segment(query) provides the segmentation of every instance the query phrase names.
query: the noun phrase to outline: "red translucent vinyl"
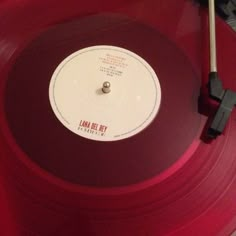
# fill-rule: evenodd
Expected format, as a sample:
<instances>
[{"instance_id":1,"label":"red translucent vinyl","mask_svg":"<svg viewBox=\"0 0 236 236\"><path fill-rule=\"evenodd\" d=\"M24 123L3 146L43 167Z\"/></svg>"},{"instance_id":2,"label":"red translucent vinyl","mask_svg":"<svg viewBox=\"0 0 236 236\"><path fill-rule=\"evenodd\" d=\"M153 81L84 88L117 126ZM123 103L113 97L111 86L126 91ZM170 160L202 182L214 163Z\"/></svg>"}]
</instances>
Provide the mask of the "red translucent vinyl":
<instances>
[{"instance_id":1,"label":"red translucent vinyl","mask_svg":"<svg viewBox=\"0 0 236 236\"><path fill-rule=\"evenodd\" d=\"M31 142L22 133L22 127L18 129L18 137L13 128L17 126L17 115L12 113L10 107L14 105L9 96L13 90L7 90L11 79L17 78L12 71L13 65L23 49L27 47L32 39L36 38L50 26L58 22L72 21L82 17L98 13L102 15L114 13L125 15L151 27L155 33L149 33L155 37L158 33L167 42L164 46L173 45L186 63L186 70L191 72L205 89L208 70L208 57L207 12L191 2L182 0L175 4L172 0L158 1L117 1L113 2L71 1L57 1L39 2L22 1L14 2L6 1L1 5L0 24L1 28L0 39L0 96L0 133L2 181L4 186L4 198L1 202L9 216L5 218L5 214L1 213L1 218L6 219L7 223L2 228L2 235L98 235L104 236L117 235L153 236L162 235L228 235L235 229L234 220L236 210L235 195L235 178L236 164L235 159L236 115L234 111L224 134L211 142L206 142L201 137L206 120L206 114L197 113L195 105L192 114L196 114L189 119L197 126L192 136L185 132L182 140L188 140L172 163L157 171L158 176L165 173L164 177L157 179L154 173L131 180L131 174L127 173L128 184L125 179L121 183L107 182L100 186L83 182L83 186L61 178L55 173L30 157L20 141L19 134L27 145ZM219 58L219 72L225 86L236 90L234 74L234 58L236 50L236 34L221 20L217 19L218 54ZM203 88L203 95L204 104L200 104L200 108L206 112L216 109L206 96L206 92ZM199 85L187 86L189 94L193 90L193 99L196 103L196 96L199 92ZM146 140L144 133L137 137L141 143L150 140L148 135ZM187 94L183 87L189 82L186 78L180 94ZM170 141L165 143L166 152L172 141L169 129ZM145 49L137 47L138 53L146 53ZM175 154L182 142L178 140ZM175 107L170 108L170 113L175 111ZM196 124L195 115L200 119ZM151 56L150 64L154 63ZM16 69L17 73L24 71ZM167 98L172 95L167 93ZM169 119L174 119L173 114Z\"/></svg>"}]
</instances>

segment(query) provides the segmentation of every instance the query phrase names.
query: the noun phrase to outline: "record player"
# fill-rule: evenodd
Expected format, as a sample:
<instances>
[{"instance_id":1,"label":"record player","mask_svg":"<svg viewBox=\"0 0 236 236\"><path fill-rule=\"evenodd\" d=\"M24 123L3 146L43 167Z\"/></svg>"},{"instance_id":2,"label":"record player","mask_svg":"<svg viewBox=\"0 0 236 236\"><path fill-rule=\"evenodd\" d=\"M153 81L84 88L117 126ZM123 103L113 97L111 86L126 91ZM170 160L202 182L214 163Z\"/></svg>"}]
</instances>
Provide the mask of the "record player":
<instances>
[{"instance_id":1,"label":"record player","mask_svg":"<svg viewBox=\"0 0 236 236\"><path fill-rule=\"evenodd\" d=\"M216 19L213 1L206 5L187 0L180 0L176 3L170 0L125 1L119 0L111 2L106 0L98 2L69 0L60 2L52 0L46 2L22 0L13 2L5 1L0 4L0 142L2 202L3 210L0 218L7 222L0 226L1 235L33 235L133 236L192 235L221 236L232 235L236 229L236 147L235 143L236 131L236 84L235 71L236 35L234 28L234 1L216 1Z\"/></svg>"}]
</instances>

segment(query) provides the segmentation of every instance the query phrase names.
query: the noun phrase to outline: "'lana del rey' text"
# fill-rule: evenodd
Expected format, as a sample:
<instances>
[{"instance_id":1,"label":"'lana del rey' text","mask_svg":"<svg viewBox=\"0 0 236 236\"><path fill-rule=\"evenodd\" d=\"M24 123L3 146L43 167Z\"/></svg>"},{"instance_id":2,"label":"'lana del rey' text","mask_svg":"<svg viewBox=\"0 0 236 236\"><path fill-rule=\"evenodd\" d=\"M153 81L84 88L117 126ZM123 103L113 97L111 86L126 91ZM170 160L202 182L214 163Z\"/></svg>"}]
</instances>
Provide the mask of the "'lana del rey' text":
<instances>
[{"instance_id":1,"label":"'lana del rey' text","mask_svg":"<svg viewBox=\"0 0 236 236\"><path fill-rule=\"evenodd\" d=\"M79 130L89 133L97 135L104 136L106 132L108 127L107 126L95 123L84 120L81 120L79 124L78 130Z\"/></svg>"}]
</instances>

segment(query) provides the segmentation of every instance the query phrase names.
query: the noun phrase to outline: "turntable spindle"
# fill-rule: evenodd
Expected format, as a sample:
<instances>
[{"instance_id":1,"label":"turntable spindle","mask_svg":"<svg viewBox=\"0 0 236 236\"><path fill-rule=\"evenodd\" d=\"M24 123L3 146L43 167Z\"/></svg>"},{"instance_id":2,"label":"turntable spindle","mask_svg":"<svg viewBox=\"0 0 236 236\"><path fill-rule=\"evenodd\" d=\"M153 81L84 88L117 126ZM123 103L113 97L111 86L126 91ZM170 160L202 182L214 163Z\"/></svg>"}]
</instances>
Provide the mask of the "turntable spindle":
<instances>
[{"instance_id":1,"label":"turntable spindle","mask_svg":"<svg viewBox=\"0 0 236 236\"><path fill-rule=\"evenodd\" d=\"M103 93L110 93L111 89L110 90L111 86L110 82L107 81L103 83L103 88L102 89Z\"/></svg>"}]
</instances>

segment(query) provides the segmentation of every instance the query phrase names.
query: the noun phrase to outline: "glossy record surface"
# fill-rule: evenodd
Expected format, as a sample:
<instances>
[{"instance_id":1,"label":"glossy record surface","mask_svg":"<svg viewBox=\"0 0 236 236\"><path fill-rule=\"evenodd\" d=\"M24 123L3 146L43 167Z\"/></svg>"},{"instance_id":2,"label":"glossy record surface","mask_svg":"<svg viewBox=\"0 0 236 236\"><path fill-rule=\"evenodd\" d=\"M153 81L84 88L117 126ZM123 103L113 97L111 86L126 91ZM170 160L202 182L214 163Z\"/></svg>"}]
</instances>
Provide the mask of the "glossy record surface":
<instances>
[{"instance_id":1,"label":"glossy record surface","mask_svg":"<svg viewBox=\"0 0 236 236\"><path fill-rule=\"evenodd\" d=\"M7 188L7 196L11 204L11 211L15 219L9 222L17 225L16 235L74 235L78 234L89 235L138 235L142 236L171 235L229 235L235 228L233 222L236 209L235 198L235 172L236 168L235 157L236 116L234 112L225 133L218 139L212 142L205 142L200 138L201 132L187 138L186 134L182 134L189 143L185 150L180 139L175 146L181 149L175 160L181 160L170 172L166 172L165 178L150 182L146 181L140 186L131 185L124 188L108 188L104 189L78 186L57 178L38 166L39 159L33 160L24 149L19 137L22 129L16 137L17 121L12 129L14 121L5 105L12 100L9 92L11 76L14 61L22 50L41 30L45 32L46 26L76 15L80 16L98 12L121 13L149 25L153 29L150 33L160 40L159 35L163 33L164 44L182 52L178 55L184 60L183 53L188 59L186 65L194 68L194 75L202 79L202 85L206 85L207 63L207 23L205 13L188 1L181 1L177 4L172 1L135 1L110 3L106 1L102 4L91 4L83 2L84 6L78 9L79 2L70 1L71 5L66 1L55 6L53 13L46 10L55 3L51 0L44 4L27 2L23 5L10 3L2 7L2 18L1 49L1 120L1 157L3 169L2 178ZM217 21L219 46L223 42L232 47L219 48L219 70L226 87L235 89L234 68L233 60L224 61L225 58L233 58L236 50L235 45L236 36L223 22ZM210 106L214 110L207 98L203 96L205 105L200 109L208 112ZM205 124L206 117L201 115L202 125ZM29 145L27 137L24 137L25 145ZM28 21L26 16L30 16L32 21ZM175 43L169 45L169 40ZM114 180L108 186L114 184ZM154 8L156 13L152 14Z\"/></svg>"},{"instance_id":2,"label":"glossy record surface","mask_svg":"<svg viewBox=\"0 0 236 236\"><path fill-rule=\"evenodd\" d=\"M73 21L65 24L56 26L37 37L17 58L9 74L5 94L5 109L8 122L15 139L25 153L42 168L55 175L70 182L86 186L107 187L125 186L138 183L154 177L167 169L177 161L186 151L199 131L200 123L200 116L197 111L198 107L197 102L200 88L198 79L194 72L192 67L187 58L174 44L156 30L126 17L104 14ZM162 93L161 106L157 116L150 126L139 134L127 139L114 142L101 142L89 140L76 135L68 130L56 119L49 102L49 84L53 73L62 60L74 52L95 45L110 45L127 49L143 57L154 69L160 81ZM118 100L124 99L121 95ZM135 77L133 83L135 87Z\"/></svg>"}]
</instances>

